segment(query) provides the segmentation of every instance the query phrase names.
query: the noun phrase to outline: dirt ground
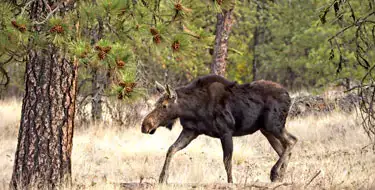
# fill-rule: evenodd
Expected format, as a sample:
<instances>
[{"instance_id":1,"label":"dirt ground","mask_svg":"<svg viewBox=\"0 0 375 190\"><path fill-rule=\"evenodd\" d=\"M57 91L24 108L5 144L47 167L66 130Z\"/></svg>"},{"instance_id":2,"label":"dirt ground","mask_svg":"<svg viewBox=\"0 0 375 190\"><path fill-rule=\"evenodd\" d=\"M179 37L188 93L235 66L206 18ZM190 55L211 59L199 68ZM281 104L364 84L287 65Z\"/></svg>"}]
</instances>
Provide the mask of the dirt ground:
<instances>
[{"instance_id":1,"label":"dirt ground","mask_svg":"<svg viewBox=\"0 0 375 190\"><path fill-rule=\"evenodd\" d=\"M322 116L310 116L287 121L287 129L300 139L294 149L283 183L270 183L269 172L277 159L277 155L263 136L258 132L252 135L235 138L234 143L233 169L234 185L226 185L226 176L222 160L222 154L220 140L204 136L200 136L185 149L177 153L172 161L170 170L169 185L158 185L157 180L162 167L167 149L177 138L182 126L177 125L170 131L160 127L154 135L141 134L140 125L128 128L124 126L114 126L102 123L93 125L88 127L76 126L72 159L73 178L76 189L243 189L375 189L375 154L370 147L368 138L363 131L355 114L333 113ZM21 102L17 100L0 101L0 189L7 189L11 176L17 139L17 134L20 116Z\"/></svg>"}]
</instances>

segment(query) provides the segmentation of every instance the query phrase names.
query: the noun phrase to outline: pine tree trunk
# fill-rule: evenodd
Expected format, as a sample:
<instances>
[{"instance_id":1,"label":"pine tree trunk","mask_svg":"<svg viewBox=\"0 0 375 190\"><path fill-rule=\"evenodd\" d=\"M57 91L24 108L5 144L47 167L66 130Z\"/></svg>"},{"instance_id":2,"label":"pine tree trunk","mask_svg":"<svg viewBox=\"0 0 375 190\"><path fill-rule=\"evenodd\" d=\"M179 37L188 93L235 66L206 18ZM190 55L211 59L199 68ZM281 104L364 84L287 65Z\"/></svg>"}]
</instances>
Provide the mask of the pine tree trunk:
<instances>
[{"instance_id":1,"label":"pine tree trunk","mask_svg":"<svg viewBox=\"0 0 375 190\"><path fill-rule=\"evenodd\" d=\"M71 184L71 160L76 94L77 62L72 62L56 47L51 44L41 45L34 48L33 37L29 39L30 45L27 57L25 73L25 92L22 105L22 112L16 153L12 177L10 184L10 189L56 189L62 187L69 187ZM51 11L44 0L32 0L28 10L31 21L43 21ZM44 25L36 25L32 27L34 33L42 35ZM53 0L48 0L49 6L59 5L61 1ZM59 13L68 10L64 8Z\"/></svg>"},{"instance_id":2,"label":"pine tree trunk","mask_svg":"<svg viewBox=\"0 0 375 190\"><path fill-rule=\"evenodd\" d=\"M258 78L257 74L258 72L258 66L259 58L256 50L258 45L259 39L259 26L256 26L254 30L253 37L253 46L251 48L252 53L253 51L253 56L252 69L253 81L257 80Z\"/></svg>"},{"instance_id":3,"label":"pine tree trunk","mask_svg":"<svg viewBox=\"0 0 375 190\"><path fill-rule=\"evenodd\" d=\"M102 79L102 73L97 68L93 68L92 72L91 72L93 80L92 81L92 93L93 95L91 103L92 106L91 111L92 121L100 121L102 118L102 94L104 87L104 82Z\"/></svg>"},{"instance_id":4,"label":"pine tree trunk","mask_svg":"<svg viewBox=\"0 0 375 190\"><path fill-rule=\"evenodd\" d=\"M211 66L211 73L214 74L224 76L226 71L226 67L227 63L226 62L228 46L228 41L229 37L234 21L234 19L232 13L233 9L228 9L230 10L222 10L222 13L218 13L217 16L216 33L214 49L213 54L213 60Z\"/></svg>"},{"instance_id":5,"label":"pine tree trunk","mask_svg":"<svg viewBox=\"0 0 375 190\"><path fill-rule=\"evenodd\" d=\"M259 80L259 75L258 70L260 66L260 53L258 50L259 46L266 43L266 34L267 28L266 28L268 20L267 19L268 17L264 15L264 12L268 11L268 4L266 0L260 0L262 1L257 1L256 14L256 19L258 24L255 27L253 34L253 43L251 47L250 45L250 49L253 54L252 69L253 81L258 80Z\"/></svg>"},{"instance_id":6,"label":"pine tree trunk","mask_svg":"<svg viewBox=\"0 0 375 190\"><path fill-rule=\"evenodd\" d=\"M91 72L92 78L92 96L91 107L91 117L92 121L96 122L97 121L101 121L102 117L102 111L103 113L102 106L102 95L103 91L106 86L106 80L104 75L103 72L101 72L99 68L93 68ZM103 21L101 17L97 17L98 25L98 29L93 31L93 42L94 44L101 40L103 36L103 29L104 31ZM95 3L95 0L92 1Z\"/></svg>"},{"instance_id":7,"label":"pine tree trunk","mask_svg":"<svg viewBox=\"0 0 375 190\"><path fill-rule=\"evenodd\" d=\"M25 82L26 88L22 106L22 113L13 173L10 188L13 189L26 189L33 187L40 189L49 188L57 188L61 185L67 185L71 184L71 158L75 108L77 65L59 56L59 51L50 44L49 47L43 50L31 50L28 55L25 77Z\"/></svg>"}]
</instances>

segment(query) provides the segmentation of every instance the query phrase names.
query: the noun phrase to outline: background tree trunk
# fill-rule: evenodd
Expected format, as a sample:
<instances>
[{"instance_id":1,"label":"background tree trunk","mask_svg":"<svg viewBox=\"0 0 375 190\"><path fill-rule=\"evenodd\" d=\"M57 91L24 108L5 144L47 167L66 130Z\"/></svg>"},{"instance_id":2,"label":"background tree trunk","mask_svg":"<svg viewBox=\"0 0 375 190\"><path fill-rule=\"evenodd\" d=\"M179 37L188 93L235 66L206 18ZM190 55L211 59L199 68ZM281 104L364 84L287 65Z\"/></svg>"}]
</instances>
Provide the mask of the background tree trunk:
<instances>
[{"instance_id":1,"label":"background tree trunk","mask_svg":"<svg viewBox=\"0 0 375 190\"><path fill-rule=\"evenodd\" d=\"M251 47L250 45L250 50L253 54L252 69L253 81L258 80L259 80L258 71L258 70L260 66L260 59L259 46L260 46L266 43L267 39L266 40L267 22L268 15L266 15L268 11L268 4L266 0L256 1L257 4L256 9L256 16L257 24L255 27L253 34L253 43Z\"/></svg>"},{"instance_id":2,"label":"background tree trunk","mask_svg":"<svg viewBox=\"0 0 375 190\"><path fill-rule=\"evenodd\" d=\"M228 41L229 37L234 21L233 14L232 16L233 7L232 9L226 10L222 10L222 13L218 13L217 15L216 34L214 47L213 56L213 60L211 66L211 73L214 74L224 76L226 71L226 67L227 63L226 62L228 46Z\"/></svg>"},{"instance_id":3,"label":"background tree trunk","mask_svg":"<svg viewBox=\"0 0 375 190\"><path fill-rule=\"evenodd\" d=\"M107 80L106 76L103 71L96 67L94 67L91 72L92 78L92 89L91 114L91 118L94 122L103 120L102 119L102 111L103 113L102 104L102 97L105 87L106 89ZM99 41L103 38L103 29L104 31L103 21L101 17L97 18L98 23L98 27L92 31L92 37L93 35L92 44L93 45ZM95 2L95 0L92 1Z\"/></svg>"},{"instance_id":4,"label":"background tree trunk","mask_svg":"<svg viewBox=\"0 0 375 190\"><path fill-rule=\"evenodd\" d=\"M100 121L102 118L102 94L104 90L105 87L103 79L103 75L98 68L93 68L91 72L92 78L93 78L92 83L92 96L91 105L92 105L91 109L91 113L92 121Z\"/></svg>"},{"instance_id":5,"label":"background tree trunk","mask_svg":"<svg viewBox=\"0 0 375 190\"><path fill-rule=\"evenodd\" d=\"M258 65L259 59L258 55L256 51L259 40L259 26L256 26L254 30L253 37L253 46L250 48L253 53L252 69L253 81L257 80L258 76L257 77L258 69Z\"/></svg>"}]
</instances>

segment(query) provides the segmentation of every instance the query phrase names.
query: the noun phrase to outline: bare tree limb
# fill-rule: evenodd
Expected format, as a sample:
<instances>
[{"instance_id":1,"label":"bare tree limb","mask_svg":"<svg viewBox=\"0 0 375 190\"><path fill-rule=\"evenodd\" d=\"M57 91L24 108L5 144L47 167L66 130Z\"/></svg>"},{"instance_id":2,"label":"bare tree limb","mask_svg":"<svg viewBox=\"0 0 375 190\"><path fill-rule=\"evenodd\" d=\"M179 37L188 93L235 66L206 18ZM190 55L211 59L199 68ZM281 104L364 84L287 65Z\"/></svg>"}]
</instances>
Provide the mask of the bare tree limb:
<instances>
[{"instance_id":1,"label":"bare tree limb","mask_svg":"<svg viewBox=\"0 0 375 190\"><path fill-rule=\"evenodd\" d=\"M373 9L361 17L357 18L359 12L352 7L349 1L340 1L336 0L324 9L324 13L321 17L321 21L324 23L326 18L325 17L328 11L334 7L336 13L338 9L337 5L342 5L346 4L348 11L352 14L348 14L352 23L344 27L339 31L328 39L328 40L331 45L331 59L334 55L333 49L338 49L340 56L340 60L337 66L337 72L339 73L343 66L342 62L343 54L342 50L350 45L354 45L354 50L350 49L346 49L346 50L355 54L356 64L357 65L365 69L360 85L350 88L346 92L356 89L357 93L360 98L359 107L359 111L362 122L362 126L369 138L374 142L371 143L375 146L375 115L374 111L375 97L375 72L374 74L375 67L374 60L371 60L371 55L375 48L375 22L373 19L375 12ZM344 40L339 44L337 39L344 38L344 33L350 29L354 29L354 33L353 40L346 41ZM345 19L343 14L336 14L336 16L339 20ZM371 28L371 31L367 30Z\"/></svg>"},{"instance_id":2,"label":"bare tree limb","mask_svg":"<svg viewBox=\"0 0 375 190\"><path fill-rule=\"evenodd\" d=\"M8 83L9 85L10 79L10 78L8 74L4 68L2 67L0 67L0 74L1 72L4 77L5 75L5 83L0 83L0 85L2 85L6 87L7 87Z\"/></svg>"},{"instance_id":3,"label":"bare tree limb","mask_svg":"<svg viewBox=\"0 0 375 190\"><path fill-rule=\"evenodd\" d=\"M51 12L50 11L44 20L40 22L34 22L34 24L39 25L41 25L48 21L48 20L54 13L60 9L61 3L60 3L56 6L55 10L54 8Z\"/></svg>"},{"instance_id":4,"label":"bare tree limb","mask_svg":"<svg viewBox=\"0 0 375 190\"><path fill-rule=\"evenodd\" d=\"M0 62L0 66L2 66L8 63L12 60L14 56L12 55L11 55L8 60L4 61L5 62Z\"/></svg>"}]
</instances>

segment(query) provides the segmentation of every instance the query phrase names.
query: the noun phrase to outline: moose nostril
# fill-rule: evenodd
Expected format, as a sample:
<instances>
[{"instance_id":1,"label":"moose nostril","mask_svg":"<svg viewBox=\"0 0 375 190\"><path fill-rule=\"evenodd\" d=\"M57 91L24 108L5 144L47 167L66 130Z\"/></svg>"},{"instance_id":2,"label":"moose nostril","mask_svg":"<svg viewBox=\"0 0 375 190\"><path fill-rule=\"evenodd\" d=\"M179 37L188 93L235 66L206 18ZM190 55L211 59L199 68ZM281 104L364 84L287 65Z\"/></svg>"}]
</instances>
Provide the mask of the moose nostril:
<instances>
[{"instance_id":1,"label":"moose nostril","mask_svg":"<svg viewBox=\"0 0 375 190\"><path fill-rule=\"evenodd\" d=\"M145 123L143 124L142 125L142 133L149 133L149 129L150 130L152 125L148 124L150 123Z\"/></svg>"},{"instance_id":2,"label":"moose nostril","mask_svg":"<svg viewBox=\"0 0 375 190\"><path fill-rule=\"evenodd\" d=\"M143 123L141 129L142 133L147 133L147 130L144 124Z\"/></svg>"},{"instance_id":3,"label":"moose nostril","mask_svg":"<svg viewBox=\"0 0 375 190\"><path fill-rule=\"evenodd\" d=\"M142 127L141 133L142 132L143 133L147 133L147 130L146 129Z\"/></svg>"}]
</instances>

